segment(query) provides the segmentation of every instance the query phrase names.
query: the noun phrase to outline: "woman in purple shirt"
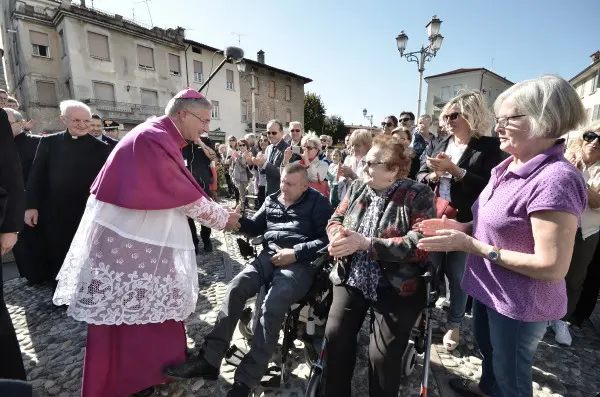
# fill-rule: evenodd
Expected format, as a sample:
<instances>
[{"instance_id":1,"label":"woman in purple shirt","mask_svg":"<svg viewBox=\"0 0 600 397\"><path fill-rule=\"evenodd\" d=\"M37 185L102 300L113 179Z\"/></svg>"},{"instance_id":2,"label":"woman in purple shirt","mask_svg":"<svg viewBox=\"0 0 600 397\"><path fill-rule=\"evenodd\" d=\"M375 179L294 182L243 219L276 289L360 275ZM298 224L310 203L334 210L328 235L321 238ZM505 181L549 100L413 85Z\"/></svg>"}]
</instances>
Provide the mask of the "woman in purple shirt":
<instances>
[{"instance_id":1,"label":"woman in purple shirt","mask_svg":"<svg viewBox=\"0 0 600 397\"><path fill-rule=\"evenodd\" d=\"M427 251L464 251L469 253L462 284L464 290L473 297L474 334L483 359L481 379L478 384L464 382L459 379L452 379L449 385L463 396L532 396L532 365L534 353L550 322L565 316L567 299L564 279L569 267L578 220L587 203L586 185L580 172L563 157L564 141L558 138L585 122L586 112L578 96L568 82L558 76L545 76L516 84L500 95L495 103L496 123L495 130L499 136L501 148L512 156L494 168L489 182L472 207L473 221L466 224L444 218L424 221L421 226L423 234L433 236L421 239L418 247Z\"/></svg>"}]
</instances>

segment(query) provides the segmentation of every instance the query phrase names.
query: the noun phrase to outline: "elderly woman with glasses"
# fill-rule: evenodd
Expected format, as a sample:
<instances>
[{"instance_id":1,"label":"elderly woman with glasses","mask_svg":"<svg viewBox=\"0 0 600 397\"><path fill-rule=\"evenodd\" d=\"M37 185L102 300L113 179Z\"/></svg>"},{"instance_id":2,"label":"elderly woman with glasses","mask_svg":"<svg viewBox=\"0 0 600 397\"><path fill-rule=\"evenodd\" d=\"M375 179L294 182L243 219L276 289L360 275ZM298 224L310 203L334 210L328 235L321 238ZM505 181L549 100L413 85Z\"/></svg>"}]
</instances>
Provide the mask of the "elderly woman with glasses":
<instances>
[{"instance_id":1,"label":"elderly woman with glasses","mask_svg":"<svg viewBox=\"0 0 600 397\"><path fill-rule=\"evenodd\" d=\"M329 186L326 180L329 164L323 160L321 160L319 156L321 152L321 141L318 136L312 134L308 134L303 136L301 141L302 143L300 155L300 160L294 161L301 164L307 168L310 188L311 187L320 192L325 196L329 198ZM288 147L284 152L284 157L281 167L282 171L288 165L293 154L291 147Z\"/></svg>"},{"instance_id":2,"label":"elderly woman with glasses","mask_svg":"<svg viewBox=\"0 0 600 397\"><path fill-rule=\"evenodd\" d=\"M337 259L335 267L330 276L334 282L333 297L325 332L327 342L327 370L325 395L329 397L350 397L351 383L357 352L357 336L369 307L374 309L373 327L369 348L369 397L396 397L399 391L400 379L398 366L408 343L411 330L425 303L425 291L421 276L428 256L416 247L422 234L413 228L418 222L434 217L434 194L428 186L406 178L411 162L406 146L392 136L380 135L375 139L372 147L364 157L364 173L362 178L354 181L329 222L328 229L331 255Z\"/></svg>"},{"instance_id":3,"label":"elderly woman with glasses","mask_svg":"<svg viewBox=\"0 0 600 397\"><path fill-rule=\"evenodd\" d=\"M424 234L432 236L418 242L421 249L434 252L462 251L469 254L462 283L463 290L473 297L473 319L474 335L483 359L481 379L478 384L464 382L458 378L451 380L450 386L463 395L532 396L532 365L534 353L550 321L562 318L567 311L567 297L564 279L569 268L579 219L586 207L588 193L582 173L564 158L564 140L558 139L567 132L578 127L586 118L585 110L577 94L568 82L559 77L549 75L516 84L501 94L495 102L496 123L495 130L499 136L501 149L512 155L494 168L490 179L472 208L473 219L470 223L445 218L424 221L420 227Z\"/></svg>"},{"instance_id":4,"label":"elderly woman with glasses","mask_svg":"<svg viewBox=\"0 0 600 397\"><path fill-rule=\"evenodd\" d=\"M449 135L445 138L428 145L424 155L421 159L421 167L416 177L418 181L429 183L436 193L437 217L455 218L460 222L472 222L471 207L489 181L491 170L504 158L498 139L486 136L491 129L491 115L488 110L484 99L478 91L470 91L457 96L449 101L441 112ZM448 280L450 302L447 319L447 331L443 339L444 347L450 352L458 346L460 338L460 326L464 316L468 297L461 287L467 253L460 250L437 253L430 255L431 261L442 268Z\"/></svg>"}]
</instances>

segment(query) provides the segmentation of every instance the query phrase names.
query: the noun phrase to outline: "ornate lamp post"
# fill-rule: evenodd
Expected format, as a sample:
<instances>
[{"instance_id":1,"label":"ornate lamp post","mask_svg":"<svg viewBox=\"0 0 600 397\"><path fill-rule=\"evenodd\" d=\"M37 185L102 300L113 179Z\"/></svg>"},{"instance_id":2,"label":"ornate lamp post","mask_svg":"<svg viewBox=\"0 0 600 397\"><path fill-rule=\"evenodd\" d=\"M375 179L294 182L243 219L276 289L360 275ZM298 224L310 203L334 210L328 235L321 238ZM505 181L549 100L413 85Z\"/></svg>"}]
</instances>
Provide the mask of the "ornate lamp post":
<instances>
[{"instance_id":1,"label":"ornate lamp post","mask_svg":"<svg viewBox=\"0 0 600 397\"><path fill-rule=\"evenodd\" d=\"M255 98L255 75L254 68L251 68L250 73L245 73L246 69L246 63L242 60L236 64L241 77L250 77L251 95L251 112L252 134L256 137L256 122L255 117L256 119Z\"/></svg>"},{"instance_id":2,"label":"ornate lamp post","mask_svg":"<svg viewBox=\"0 0 600 397\"><path fill-rule=\"evenodd\" d=\"M439 33L442 21L440 20L434 15L431 20L426 26L429 43L426 47L422 46L421 50L407 53L404 53L407 44L408 38L407 34L403 31L396 37L397 45L400 56L405 58L410 62L415 62L418 64L419 78L418 106L417 111L417 121L420 116L421 108L422 87L423 73L425 69L425 62L429 61L436 56L437 51L441 48L442 42L444 37Z\"/></svg>"},{"instance_id":3,"label":"ornate lamp post","mask_svg":"<svg viewBox=\"0 0 600 397\"><path fill-rule=\"evenodd\" d=\"M365 107L363 110L363 116L370 121L370 130L372 134L373 120L373 114L369 115L367 115L368 113L367 109Z\"/></svg>"}]
</instances>

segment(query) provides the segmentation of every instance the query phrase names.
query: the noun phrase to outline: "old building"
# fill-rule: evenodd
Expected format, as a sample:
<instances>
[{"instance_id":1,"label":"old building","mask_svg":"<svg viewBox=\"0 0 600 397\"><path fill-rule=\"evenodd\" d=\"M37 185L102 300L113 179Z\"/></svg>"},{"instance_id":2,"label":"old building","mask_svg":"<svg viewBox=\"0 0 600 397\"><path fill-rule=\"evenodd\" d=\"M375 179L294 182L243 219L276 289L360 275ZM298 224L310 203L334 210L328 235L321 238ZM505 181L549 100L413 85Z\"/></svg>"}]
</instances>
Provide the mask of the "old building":
<instances>
[{"instance_id":1,"label":"old building","mask_svg":"<svg viewBox=\"0 0 600 397\"><path fill-rule=\"evenodd\" d=\"M591 55L591 64L571 79L570 82L580 96L587 111L589 120L600 120L600 50Z\"/></svg>"},{"instance_id":2,"label":"old building","mask_svg":"<svg viewBox=\"0 0 600 397\"><path fill-rule=\"evenodd\" d=\"M287 126L291 121L297 121L304 122L304 85L311 82L311 79L268 65L265 61L265 54L262 50L257 53L257 61L245 59L247 65L246 72L240 80L241 84L241 119L246 122L246 132L252 132L251 72L254 72L255 88L255 120L257 133L266 130L266 123L272 119L278 119Z\"/></svg>"},{"instance_id":3,"label":"old building","mask_svg":"<svg viewBox=\"0 0 600 397\"><path fill-rule=\"evenodd\" d=\"M27 116L38 121L36 129L51 132L64 129L59 119L58 103L65 99L77 99L86 103L103 118L118 121L124 129L123 133L151 116L163 114L166 103L174 94L185 86L184 65L184 32L182 28L172 29L144 26L119 16L73 4L68 0L6 0L1 2L2 25L6 27L2 33L7 62L7 79L11 95L16 96Z\"/></svg>"},{"instance_id":4,"label":"old building","mask_svg":"<svg viewBox=\"0 0 600 397\"><path fill-rule=\"evenodd\" d=\"M427 96L425 106L425 113L433 116L433 126L437 125L437 121L444 105L452 98L464 90L479 90L486 99L487 103L491 110L493 103L500 94L515 83L485 68L462 68L424 78L428 85Z\"/></svg>"}]
</instances>

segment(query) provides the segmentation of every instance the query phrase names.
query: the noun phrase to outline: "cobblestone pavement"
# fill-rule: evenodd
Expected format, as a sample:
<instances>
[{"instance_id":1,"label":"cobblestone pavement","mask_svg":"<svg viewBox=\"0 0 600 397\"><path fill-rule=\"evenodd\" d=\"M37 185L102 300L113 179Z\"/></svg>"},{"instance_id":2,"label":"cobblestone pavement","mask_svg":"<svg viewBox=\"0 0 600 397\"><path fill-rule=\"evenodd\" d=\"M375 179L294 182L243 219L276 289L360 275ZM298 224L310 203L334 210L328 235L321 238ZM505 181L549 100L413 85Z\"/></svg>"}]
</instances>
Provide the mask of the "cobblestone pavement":
<instances>
[{"instance_id":1,"label":"cobblestone pavement","mask_svg":"<svg viewBox=\"0 0 600 397\"><path fill-rule=\"evenodd\" d=\"M6 301L17 332L29 380L40 396L79 397L86 335L86 326L66 316L65 309L52 305L50 287L29 286L23 278L5 282L4 289ZM595 396L600 390L600 337L588 322L581 329L575 330L573 347L560 347L555 342L551 330L540 344L534 365L534 396L573 396L582 397ZM189 348L194 351L215 320L226 290L227 281L242 268L234 236L213 231L215 252L198 256L198 272L201 290L196 312L186 321ZM467 378L476 379L481 375L481 362L474 347L470 317L465 318L461 345L453 353L446 353L441 344L445 315L443 311L435 310L434 348L432 354L432 372L429 396L453 396L447 385L447 377L457 374ZM202 380L179 381L157 387L155 395L176 397L207 396L217 397L224 396L233 378L235 368L224 362L219 380L206 382ZM256 396L303 396L309 371L304 359L301 341L297 343L288 363L291 374L289 381L278 390L256 390ZM368 319L366 319L359 341L358 357L353 380L353 396L368 396L367 367ZM421 361L409 377L402 380L401 396L418 396L421 379ZM236 333L234 343L239 346L247 346L240 334Z\"/></svg>"}]
</instances>

